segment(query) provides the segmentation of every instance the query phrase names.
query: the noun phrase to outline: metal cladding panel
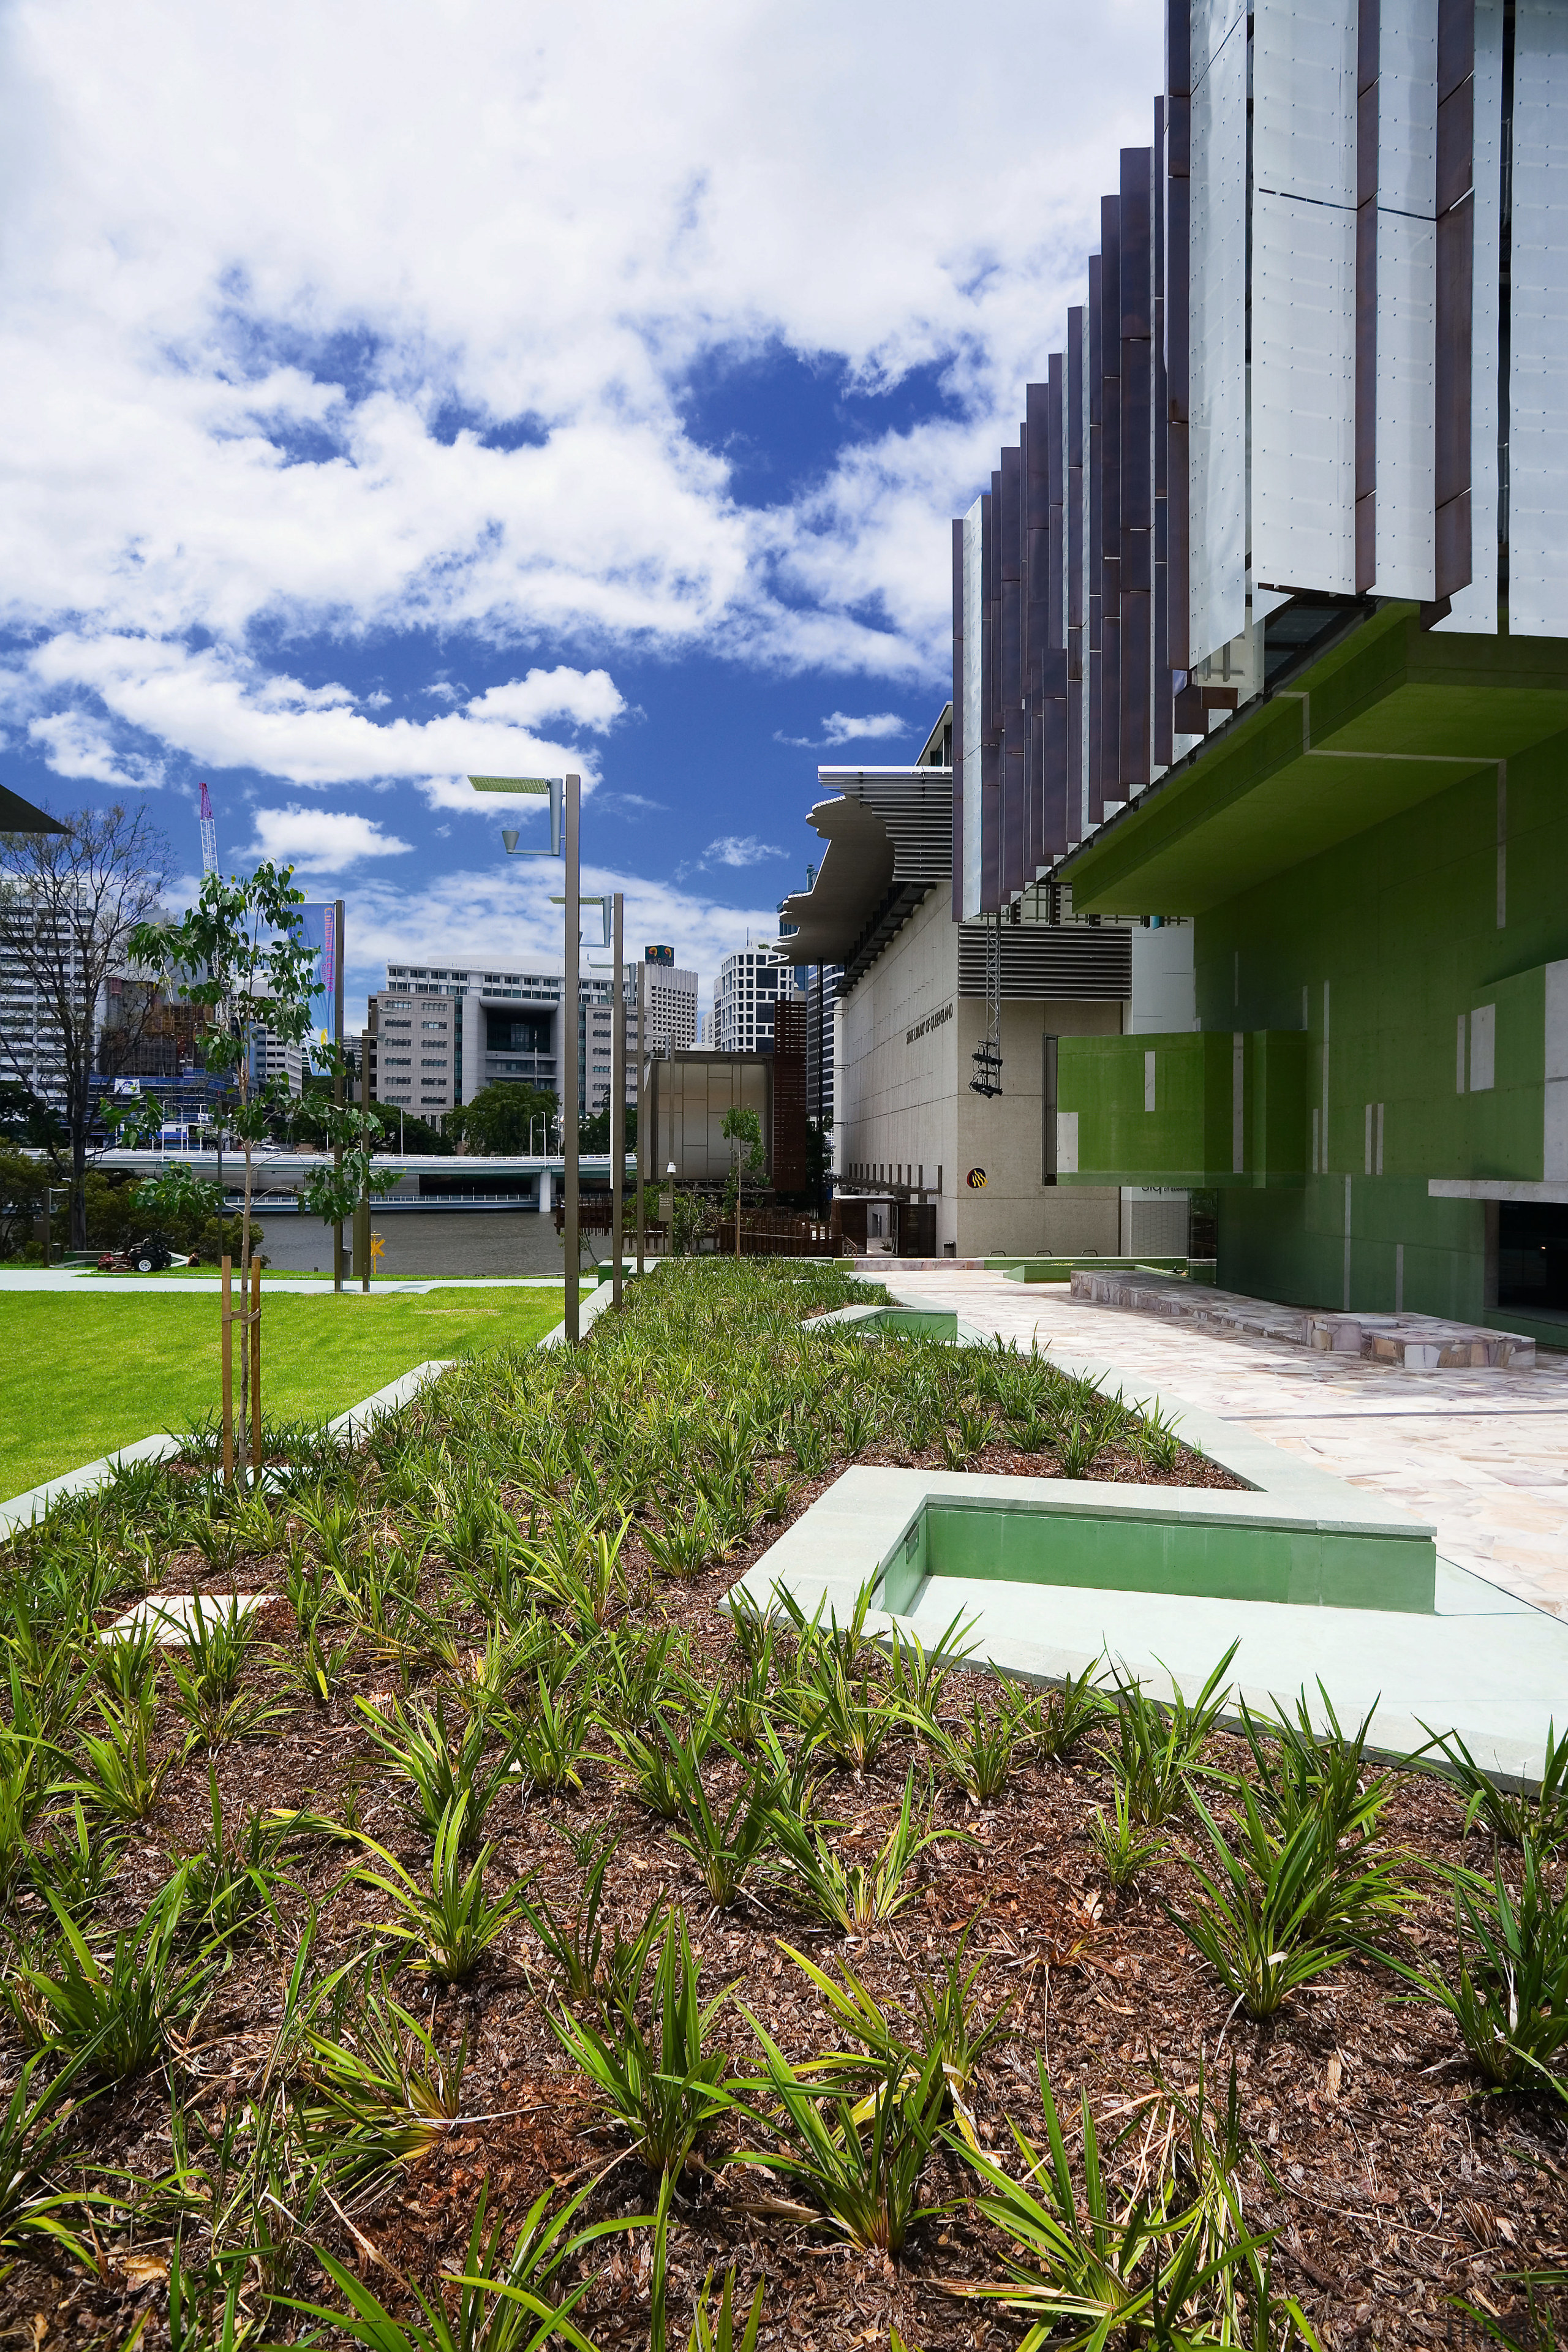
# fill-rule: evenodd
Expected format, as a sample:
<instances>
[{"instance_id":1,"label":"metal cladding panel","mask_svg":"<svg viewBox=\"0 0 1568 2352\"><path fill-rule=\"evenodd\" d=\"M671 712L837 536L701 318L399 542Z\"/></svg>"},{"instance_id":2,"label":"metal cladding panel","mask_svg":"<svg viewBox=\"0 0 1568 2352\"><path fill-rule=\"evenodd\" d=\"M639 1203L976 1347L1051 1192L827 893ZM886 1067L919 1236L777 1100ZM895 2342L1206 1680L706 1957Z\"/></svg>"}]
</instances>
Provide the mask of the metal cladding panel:
<instances>
[{"instance_id":1,"label":"metal cladding panel","mask_svg":"<svg viewBox=\"0 0 1568 2352\"><path fill-rule=\"evenodd\" d=\"M1440 629L1492 635L1498 628L1498 410L1502 140L1503 0L1474 0L1474 151L1470 410L1470 583L1452 595L1450 613L1436 625Z\"/></svg>"},{"instance_id":2,"label":"metal cladding panel","mask_svg":"<svg viewBox=\"0 0 1568 2352\"><path fill-rule=\"evenodd\" d=\"M1172 667L1185 669L1189 660L1189 367L1190 183L1187 173L1190 102L1184 95L1167 98L1166 139L1167 173L1164 184L1164 287L1162 362L1165 384L1156 415L1163 421L1166 467L1168 583L1163 609L1167 617L1167 654Z\"/></svg>"},{"instance_id":3,"label":"metal cladding panel","mask_svg":"<svg viewBox=\"0 0 1568 2352\"><path fill-rule=\"evenodd\" d=\"M1380 208L1377 215L1377 359L1375 556L1374 593L1428 602L1436 595L1436 234L1435 222Z\"/></svg>"},{"instance_id":4,"label":"metal cladding panel","mask_svg":"<svg viewBox=\"0 0 1568 2352\"><path fill-rule=\"evenodd\" d=\"M1048 574L1047 584L1045 642L1055 649L1065 646L1065 612L1066 548L1065 544L1066 447L1063 406L1063 353L1054 353L1049 362L1047 431L1048 442L1047 513L1047 549Z\"/></svg>"},{"instance_id":5,"label":"metal cladding panel","mask_svg":"<svg viewBox=\"0 0 1568 2352\"><path fill-rule=\"evenodd\" d=\"M1356 202L1357 0L1254 0L1254 187L1330 205L1352 208Z\"/></svg>"},{"instance_id":6,"label":"metal cladding panel","mask_svg":"<svg viewBox=\"0 0 1568 2352\"><path fill-rule=\"evenodd\" d=\"M1085 620L1085 529L1084 402L1085 376L1081 307L1068 311L1068 343L1065 373L1064 444L1066 476L1064 497L1064 583L1066 600L1066 626L1070 630L1081 630Z\"/></svg>"},{"instance_id":7,"label":"metal cladding panel","mask_svg":"<svg viewBox=\"0 0 1568 2352\"><path fill-rule=\"evenodd\" d=\"M962 703L962 914L966 918L979 914L982 868L981 851L982 644L981 639L983 594L982 531L984 499L977 499L963 520L963 676Z\"/></svg>"},{"instance_id":8,"label":"metal cladding panel","mask_svg":"<svg viewBox=\"0 0 1568 2352\"><path fill-rule=\"evenodd\" d=\"M1194 665L1242 633L1247 618L1247 41L1245 17L1238 15L1199 79L1196 54L1191 118L1189 408L1188 439L1190 623L1188 653ZM1217 11L1194 3L1194 52Z\"/></svg>"},{"instance_id":9,"label":"metal cladding panel","mask_svg":"<svg viewBox=\"0 0 1568 2352\"><path fill-rule=\"evenodd\" d=\"M1436 121L1438 0L1379 0L1378 202L1380 208L1432 219L1436 212Z\"/></svg>"},{"instance_id":10,"label":"metal cladding panel","mask_svg":"<svg viewBox=\"0 0 1568 2352\"><path fill-rule=\"evenodd\" d=\"M1098 759L1098 726L1094 715L1098 640L1098 562L1093 559L1098 547L1098 508L1090 421L1098 394L1094 365L1093 302L1082 313L1081 353L1082 414L1081 580L1082 625L1079 634L1079 765L1077 838L1082 839L1089 832L1089 779ZM1089 262L1090 290L1094 290L1096 261Z\"/></svg>"},{"instance_id":11,"label":"metal cladding panel","mask_svg":"<svg viewBox=\"0 0 1568 2352\"><path fill-rule=\"evenodd\" d=\"M952 688L953 731L952 754L953 791L952 877L952 914L956 922L963 916L964 736L965 689L964 652L964 523L958 518L952 524Z\"/></svg>"},{"instance_id":12,"label":"metal cladding panel","mask_svg":"<svg viewBox=\"0 0 1568 2352\"><path fill-rule=\"evenodd\" d=\"M1349 594L1355 589L1356 213L1352 207L1305 202L1259 190L1254 201L1252 492L1254 577L1268 583Z\"/></svg>"},{"instance_id":13,"label":"metal cladding panel","mask_svg":"<svg viewBox=\"0 0 1568 2352\"><path fill-rule=\"evenodd\" d=\"M1151 682L1152 654L1152 599L1148 593L1123 593L1121 607L1121 657L1120 777L1117 798L1125 799L1145 788L1151 781Z\"/></svg>"},{"instance_id":14,"label":"metal cladding panel","mask_svg":"<svg viewBox=\"0 0 1568 2352\"><path fill-rule=\"evenodd\" d=\"M1516 0L1515 26L1508 511L1508 624L1510 635L1568 635L1568 407L1563 394L1568 365L1568 22L1559 0Z\"/></svg>"},{"instance_id":15,"label":"metal cladding panel","mask_svg":"<svg viewBox=\"0 0 1568 2352\"><path fill-rule=\"evenodd\" d=\"M1190 87L1194 89L1237 25L1246 23L1247 0L1190 0Z\"/></svg>"}]
</instances>

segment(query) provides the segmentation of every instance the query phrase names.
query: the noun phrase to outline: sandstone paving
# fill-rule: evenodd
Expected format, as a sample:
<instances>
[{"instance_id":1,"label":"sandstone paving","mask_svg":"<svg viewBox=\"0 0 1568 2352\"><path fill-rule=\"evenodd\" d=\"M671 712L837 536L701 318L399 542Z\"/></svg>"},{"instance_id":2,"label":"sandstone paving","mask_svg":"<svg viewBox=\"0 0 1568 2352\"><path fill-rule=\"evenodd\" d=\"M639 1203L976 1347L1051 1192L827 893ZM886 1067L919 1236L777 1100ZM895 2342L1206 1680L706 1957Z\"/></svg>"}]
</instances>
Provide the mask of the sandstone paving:
<instances>
[{"instance_id":1,"label":"sandstone paving","mask_svg":"<svg viewBox=\"0 0 1568 2352\"><path fill-rule=\"evenodd\" d=\"M900 1297L952 1309L975 1328L1068 1359L1111 1364L1131 1386L1160 1388L1434 1524L1439 1555L1535 1606L1568 1619L1568 1358L1542 1354L1531 1370L1489 1367L1417 1371L1355 1358L1321 1355L1268 1338L1196 1328L1129 1309L1073 1299L1065 1286L1019 1285L994 1272L950 1269L903 1272L889 1265L886 1277Z\"/></svg>"}]
</instances>

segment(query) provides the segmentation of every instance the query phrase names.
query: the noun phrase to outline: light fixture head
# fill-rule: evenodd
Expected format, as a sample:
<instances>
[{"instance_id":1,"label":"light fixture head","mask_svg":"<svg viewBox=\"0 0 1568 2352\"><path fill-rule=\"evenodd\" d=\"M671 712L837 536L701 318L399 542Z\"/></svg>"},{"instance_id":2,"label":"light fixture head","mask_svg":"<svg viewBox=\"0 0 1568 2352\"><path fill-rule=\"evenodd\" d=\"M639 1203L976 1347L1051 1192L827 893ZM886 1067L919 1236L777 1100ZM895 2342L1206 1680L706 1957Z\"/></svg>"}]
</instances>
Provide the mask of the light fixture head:
<instances>
[{"instance_id":1,"label":"light fixture head","mask_svg":"<svg viewBox=\"0 0 1568 2352\"><path fill-rule=\"evenodd\" d=\"M669 1178L674 1179L677 1173L676 1162L672 1160L668 1162L667 1169L667 1173Z\"/></svg>"},{"instance_id":2,"label":"light fixture head","mask_svg":"<svg viewBox=\"0 0 1568 2352\"><path fill-rule=\"evenodd\" d=\"M515 853L520 836L519 829L511 827L502 829L501 836L506 852L509 856Z\"/></svg>"}]
</instances>

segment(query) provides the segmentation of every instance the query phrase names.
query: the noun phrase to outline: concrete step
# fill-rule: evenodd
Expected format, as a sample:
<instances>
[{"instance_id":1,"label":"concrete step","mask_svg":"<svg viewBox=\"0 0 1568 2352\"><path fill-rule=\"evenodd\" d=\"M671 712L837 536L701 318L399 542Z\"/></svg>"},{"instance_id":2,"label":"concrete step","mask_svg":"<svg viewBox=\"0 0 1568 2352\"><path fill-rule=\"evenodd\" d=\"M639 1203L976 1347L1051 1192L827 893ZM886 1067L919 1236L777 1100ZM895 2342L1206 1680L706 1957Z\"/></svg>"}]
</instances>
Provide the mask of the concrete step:
<instances>
[{"instance_id":1,"label":"concrete step","mask_svg":"<svg viewBox=\"0 0 1568 2352\"><path fill-rule=\"evenodd\" d=\"M1270 1339L1326 1353L1348 1355L1411 1370L1468 1369L1532 1369L1537 1360L1535 1340L1523 1335L1411 1313L1387 1314L1288 1306L1153 1274L1079 1270L1071 1276L1071 1296L1085 1302L1151 1313L1202 1328Z\"/></svg>"}]
</instances>

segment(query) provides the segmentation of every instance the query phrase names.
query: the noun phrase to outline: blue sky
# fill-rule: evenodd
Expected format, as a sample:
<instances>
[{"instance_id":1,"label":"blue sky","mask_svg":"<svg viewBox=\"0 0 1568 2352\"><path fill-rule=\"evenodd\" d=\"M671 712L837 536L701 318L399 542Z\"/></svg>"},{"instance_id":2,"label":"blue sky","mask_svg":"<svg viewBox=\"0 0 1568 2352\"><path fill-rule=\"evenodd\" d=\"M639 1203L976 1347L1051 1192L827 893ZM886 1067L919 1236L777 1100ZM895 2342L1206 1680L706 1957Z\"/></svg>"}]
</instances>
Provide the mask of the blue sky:
<instances>
[{"instance_id":1,"label":"blue sky","mask_svg":"<svg viewBox=\"0 0 1568 2352\"><path fill-rule=\"evenodd\" d=\"M0 26L0 775L56 809L143 793L194 875L198 782L211 784L224 865L291 856L310 894L348 899L350 990L377 985L388 956L560 963L548 863L503 859L496 809L468 791L465 772L584 772L589 886L626 888L631 940L667 939L706 976L804 880L817 761L898 761L914 753L949 690L948 523L979 488L1081 274L1120 144L1147 141L1162 54L1154 1L858 7L712 0L558 11L494 0L274 6L248 13L158 0L149 15L95 0L10 0Z\"/></svg>"}]
</instances>

